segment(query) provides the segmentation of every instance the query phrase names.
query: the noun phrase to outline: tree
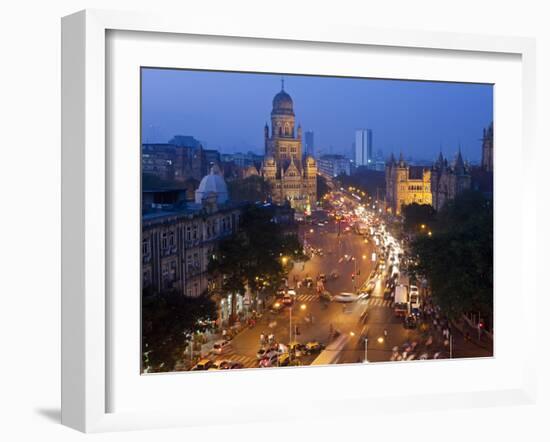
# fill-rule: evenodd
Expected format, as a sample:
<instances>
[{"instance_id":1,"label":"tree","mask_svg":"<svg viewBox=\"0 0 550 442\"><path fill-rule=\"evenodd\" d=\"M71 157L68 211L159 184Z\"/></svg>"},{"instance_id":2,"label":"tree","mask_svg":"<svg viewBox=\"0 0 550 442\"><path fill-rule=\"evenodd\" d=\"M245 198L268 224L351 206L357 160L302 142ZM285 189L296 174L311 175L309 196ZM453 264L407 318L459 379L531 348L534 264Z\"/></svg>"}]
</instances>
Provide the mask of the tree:
<instances>
[{"instance_id":1,"label":"tree","mask_svg":"<svg viewBox=\"0 0 550 442\"><path fill-rule=\"evenodd\" d=\"M403 210L404 222L404 227L407 232L419 232L423 225L425 229L434 225L436 212L432 206L428 204L423 204L414 203L404 206Z\"/></svg>"},{"instance_id":2,"label":"tree","mask_svg":"<svg viewBox=\"0 0 550 442\"><path fill-rule=\"evenodd\" d=\"M266 201L269 197L271 193L271 186L269 182L262 177L257 175L253 175L246 178L234 180L228 182L228 190L231 201L247 201L251 202L262 201Z\"/></svg>"},{"instance_id":3,"label":"tree","mask_svg":"<svg viewBox=\"0 0 550 442\"><path fill-rule=\"evenodd\" d=\"M285 267L283 263L283 256L290 262L295 261L303 261L308 258L303 252L303 248L295 234L285 234L280 224L273 222L274 207L259 207L251 205L244 210L241 223L236 234L221 241L217 252L209 263L208 271L222 279L222 292L227 293L244 293L247 287L251 290L256 292L266 287L278 287L281 283L285 276ZM232 308L232 316L236 314L234 302Z\"/></svg>"},{"instance_id":4,"label":"tree","mask_svg":"<svg viewBox=\"0 0 550 442\"><path fill-rule=\"evenodd\" d=\"M324 196L330 192L330 189L327 183L327 180L321 175L317 175L316 179L317 191L317 201L321 201L321 200Z\"/></svg>"},{"instance_id":5,"label":"tree","mask_svg":"<svg viewBox=\"0 0 550 442\"><path fill-rule=\"evenodd\" d=\"M419 235L412 243L412 251L418 258L418 265L416 270L425 275L430 282L433 295L445 313L452 317L456 317L466 312L479 311L490 323L493 313L493 213L492 202L486 199L481 193L469 191L461 194L447 204L436 217L435 228L432 236Z\"/></svg>"},{"instance_id":6,"label":"tree","mask_svg":"<svg viewBox=\"0 0 550 442\"><path fill-rule=\"evenodd\" d=\"M144 360L155 371L172 371L187 345L193 333L206 330L215 319L217 314L216 305L206 294L196 297L188 297L169 289L154 297L143 298L142 311L142 351Z\"/></svg>"}]
</instances>

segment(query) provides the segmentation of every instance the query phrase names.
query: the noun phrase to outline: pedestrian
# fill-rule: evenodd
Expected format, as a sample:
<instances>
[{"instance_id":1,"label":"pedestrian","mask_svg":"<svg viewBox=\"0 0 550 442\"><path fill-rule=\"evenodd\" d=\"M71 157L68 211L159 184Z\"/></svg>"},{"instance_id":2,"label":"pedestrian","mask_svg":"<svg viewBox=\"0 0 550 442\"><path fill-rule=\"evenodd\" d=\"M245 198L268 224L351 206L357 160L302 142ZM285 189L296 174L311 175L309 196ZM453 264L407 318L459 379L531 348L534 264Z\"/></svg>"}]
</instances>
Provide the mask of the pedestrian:
<instances>
[{"instance_id":1,"label":"pedestrian","mask_svg":"<svg viewBox=\"0 0 550 442\"><path fill-rule=\"evenodd\" d=\"M387 338L388 334L388 333L387 329L384 329L383 332L385 338Z\"/></svg>"},{"instance_id":2,"label":"pedestrian","mask_svg":"<svg viewBox=\"0 0 550 442\"><path fill-rule=\"evenodd\" d=\"M264 333L261 333L260 336L260 341L261 345L265 344L265 337Z\"/></svg>"},{"instance_id":3,"label":"pedestrian","mask_svg":"<svg viewBox=\"0 0 550 442\"><path fill-rule=\"evenodd\" d=\"M222 337L225 338L226 338L227 334L227 330L225 329L223 329L222 332Z\"/></svg>"}]
</instances>

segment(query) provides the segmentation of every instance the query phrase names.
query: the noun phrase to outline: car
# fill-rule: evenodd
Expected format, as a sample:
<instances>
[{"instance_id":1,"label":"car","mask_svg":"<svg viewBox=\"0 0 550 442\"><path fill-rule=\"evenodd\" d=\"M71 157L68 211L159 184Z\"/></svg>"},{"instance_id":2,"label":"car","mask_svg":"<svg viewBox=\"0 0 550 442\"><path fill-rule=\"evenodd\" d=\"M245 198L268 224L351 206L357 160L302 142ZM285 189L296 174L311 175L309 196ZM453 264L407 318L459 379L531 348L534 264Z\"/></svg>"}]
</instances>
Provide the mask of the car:
<instances>
[{"instance_id":1,"label":"car","mask_svg":"<svg viewBox=\"0 0 550 442\"><path fill-rule=\"evenodd\" d=\"M417 294L418 292L418 287L415 285L410 285L410 286L409 290L411 294L416 292Z\"/></svg>"},{"instance_id":2,"label":"car","mask_svg":"<svg viewBox=\"0 0 550 442\"><path fill-rule=\"evenodd\" d=\"M284 308L284 304L282 302L276 301L271 305L270 310L273 313L278 313Z\"/></svg>"},{"instance_id":3,"label":"car","mask_svg":"<svg viewBox=\"0 0 550 442\"><path fill-rule=\"evenodd\" d=\"M415 329L417 326L417 322L416 317L412 315L409 315L405 317L403 323L404 328L409 329Z\"/></svg>"},{"instance_id":4,"label":"car","mask_svg":"<svg viewBox=\"0 0 550 442\"><path fill-rule=\"evenodd\" d=\"M278 366L279 354L278 352L273 351L269 353L266 356L260 360L259 365L260 368L265 368L269 367Z\"/></svg>"},{"instance_id":5,"label":"car","mask_svg":"<svg viewBox=\"0 0 550 442\"><path fill-rule=\"evenodd\" d=\"M276 296L279 298L283 297L285 295L286 291L284 288L279 288L276 293Z\"/></svg>"},{"instance_id":6,"label":"car","mask_svg":"<svg viewBox=\"0 0 550 442\"><path fill-rule=\"evenodd\" d=\"M418 292L411 292L409 295L409 299L410 305L412 309L419 309L420 307L420 298Z\"/></svg>"},{"instance_id":7,"label":"car","mask_svg":"<svg viewBox=\"0 0 550 442\"><path fill-rule=\"evenodd\" d=\"M289 353L284 353L278 356L277 366L283 367L288 366L291 360L290 357Z\"/></svg>"},{"instance_id":8,"label":"car","mask_svg":"<svg viewBox=\"0 0 550 442\"><path fill-rule=\"evenodd\" d=\"M365 300L369 298L370 297L370 293L367 291L359 291L357 295L359 300Z\"/></svg>"},{"instance_id":9,"label":"car","mask_svg":"<svg viewBox=\"0 0 550 442\"><path fill-rule=\"evenodd\" d=\"M230 341L223 339L225 340L220 340L214 343L213 348L213 353L220 355L226 352L230 349L231 345Z\"/></svg>"},{"instance_id":10,"label":"car","mask_svg":"<svg viewBox=\"0 0 550 442\"><path fill-rule=\"evenodd\" d=\"M319 294L319 300L323 301L330 302L333 300L333 296L332 295L329 291L325 290Z\"/></svg>"},{"instance_id":11,"label":"car","mask_svg":"<svg viewBox=\"0 0 550 442\"><path fill-rule=\"evenodd\" d=\"M412 314L415 318L419 318L421 315L420 309L418 308L412 308L411 311L411 316Z\"/></svg>"},{"instance_id":12,"label":"car","mask_svg":"<svg viewBox=\"0 0 550 442\"><path fill-rule=\"evenodd\" d=\"M370 280L368 283L365 291L369 294L372 294L376 286L376 281L374 280Z\"/></svg>"},{"instance_id":13,"label":"car","mask_svg":"<svg viewBox=\"0 0 550 442\"><path fill-rule=\"evenodd\" d=\"M322 273L320 274L319 275L319 280L324 281L322 282L326 282L326 274Z\"/></svg>"},{"instance_id":14,"label":"car","mask_svg":"<svg viewBox=\"0 0 550 442\"><path fill-rule=\"evenodd\" d=\"M213 361L210 360L205 358L206 359L202 359L196 364L191 369L191 371L201 371L208 370L214 365Z\"/></svg>"},{"instance_id":15,"label":"car","mask_svg":"<svg viewBox=\"0 0 550 442\"><path fill-rule=\"evenodd\" d=\"M344 303L349 303L354 302L359 298L354 293L342 292L334 296L334 301Z\"/></svg>"},{"instance_id":16,"label":"car","mask_svg":"<svg viewBox=\"0 0 550 442\"><path fill-rule=\"evenodd\" d=\"M392 287L391 286L384 288L384 300L391 299L393 291Z\"/></svg>"},{"instance_id":17,"label":"car","mask_svg":"<svg viewBox=\"0 0 550 442\"><path fill-rule=\"evenodd\" d=\"M244 365L242 363L234 361L226 360L228 361L223 361L221 368L222 370L229 369L240 369L244 368Z\"/></svg>"},{"instance_id":18,"label":"car","mask_svg":"<svg viewBox=\"0 0 550 442\"><path fill-rule=\"evenodd\" d=\"M305 345L297 342L293 342L288 345L288 353L292 354L297 357L299 357L303 354L304 354L306 349Z\"/></svg>"},{"instance_id":19,"label":"car","mask_svg":"<svg viewBox=\"0 0 550 442\"><path fill-rule=\"evenodd\" d=\"M290 290L289 288L286 294L290 296L296 296L296 290L292 288Z\"/></svg>"},{"instance_id":20,"label":"car","mask_svg":"<svg viewBox=\"0 0 550 442\"><path fill-rule=\"evenodd\" d=\"M308 354L318 353L322 351L325 347L325 345L317 341L311 341L305 344L305 352Z\"/></svg>"},{"instance_id":21,"label":"car","mask_svg":"<svg viewBox=\"0 0 550 442\"><path fill-rule=\"evenodd\" d=\"M289 306L293 304L294 300L295 299L291 296L287 294L282 298L282 302L285 306Z\"/></svg>"}]
</instances>

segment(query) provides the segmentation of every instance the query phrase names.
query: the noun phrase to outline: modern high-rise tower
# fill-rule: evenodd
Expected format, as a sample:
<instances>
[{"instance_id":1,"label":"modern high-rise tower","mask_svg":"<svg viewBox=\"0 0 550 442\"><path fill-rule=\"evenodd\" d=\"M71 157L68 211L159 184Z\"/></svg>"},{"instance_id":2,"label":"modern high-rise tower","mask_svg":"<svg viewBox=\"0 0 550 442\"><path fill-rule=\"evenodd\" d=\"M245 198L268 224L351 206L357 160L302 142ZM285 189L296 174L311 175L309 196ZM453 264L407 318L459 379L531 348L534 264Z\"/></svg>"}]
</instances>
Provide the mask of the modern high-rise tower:
<instances>
[{"instance_id":1,"label":"modern high-rise tower","mask_svg":"<svg viewBox=\"0 0 550 442\"><path fill-rule=\"evenodd\" d=\"M371 129L358 129L355 133L355 166L365 166L370 167L374 166L373 147L373 138Z\"/></svg>"}]
</instances>

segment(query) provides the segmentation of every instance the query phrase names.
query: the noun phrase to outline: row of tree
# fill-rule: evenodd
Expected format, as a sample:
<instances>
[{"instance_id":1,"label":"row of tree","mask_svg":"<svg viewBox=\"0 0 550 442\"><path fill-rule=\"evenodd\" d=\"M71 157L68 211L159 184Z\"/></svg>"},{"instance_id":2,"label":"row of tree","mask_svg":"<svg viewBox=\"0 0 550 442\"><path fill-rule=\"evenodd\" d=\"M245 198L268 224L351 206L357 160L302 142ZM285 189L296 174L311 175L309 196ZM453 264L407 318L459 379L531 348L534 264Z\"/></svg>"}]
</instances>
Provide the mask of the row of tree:
<instances>
[{"instance_id":1,"label":"row of tree","mask_svg":"<svg viewBox=\"0 0 550 442\"><path fill-rule=\"evenodd\" d=\"M412 252L417 258L416 271L428 278L432 291L432 295L445 313L451 317L457 317L465 312L479 311L490 327L493 315L493 207L492 200L486 198L482 193L474 191L466 191L447 203L437 214L430 206L409 207L404 210L405 228L415 233L411 245Z\"/></svg>"},{"instance_id":2,"label":"row of tree","mask_svg":"<svg viewBox=\"0 0 550 442\"><path fill-rule=\"evenodd\" d=\"M255 293L279 287L286 276L286 265L294 261L303 261L308 258L303 252L303 248L296 234L291 232L285 232L280 223L274 222L276 208L272 206L262 206L250 205L244 211L239 228L236 234L221 241L215 254L208 267L208 273L222 280L221 289L223 294L251 292ZM235 296L233 296L232 315L236 314Z\"/></svg>"}]
</instances>

